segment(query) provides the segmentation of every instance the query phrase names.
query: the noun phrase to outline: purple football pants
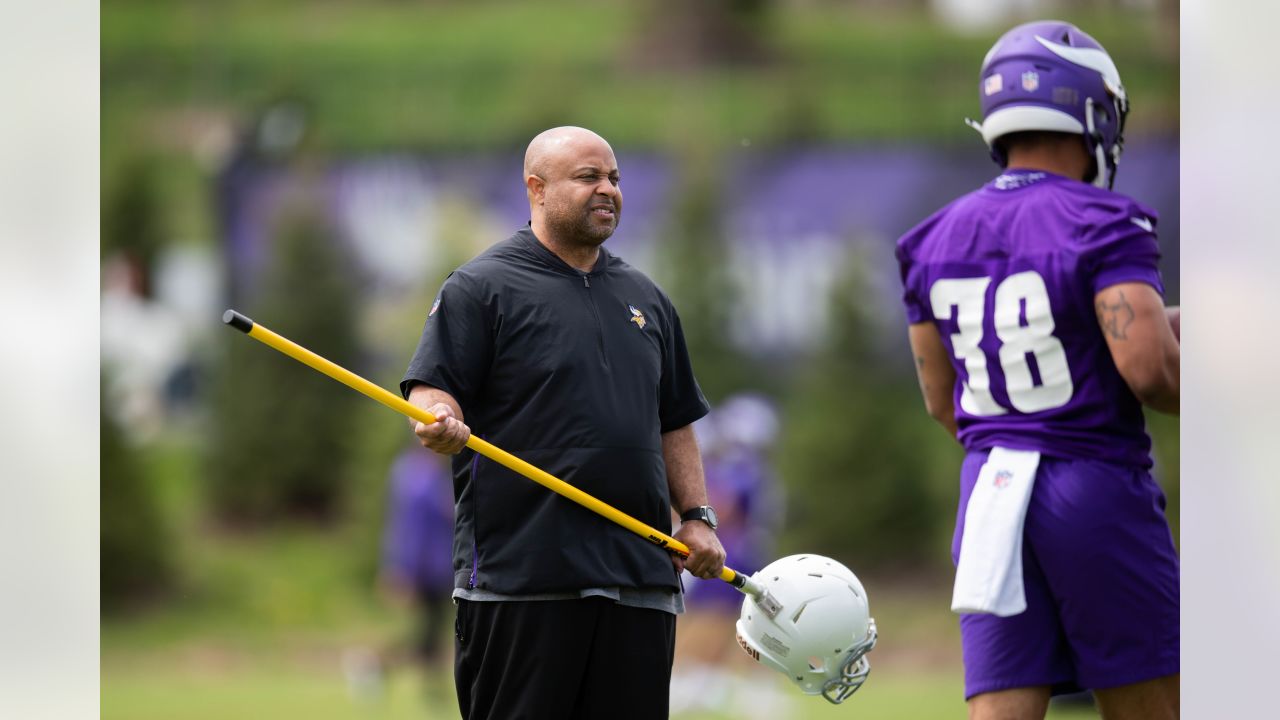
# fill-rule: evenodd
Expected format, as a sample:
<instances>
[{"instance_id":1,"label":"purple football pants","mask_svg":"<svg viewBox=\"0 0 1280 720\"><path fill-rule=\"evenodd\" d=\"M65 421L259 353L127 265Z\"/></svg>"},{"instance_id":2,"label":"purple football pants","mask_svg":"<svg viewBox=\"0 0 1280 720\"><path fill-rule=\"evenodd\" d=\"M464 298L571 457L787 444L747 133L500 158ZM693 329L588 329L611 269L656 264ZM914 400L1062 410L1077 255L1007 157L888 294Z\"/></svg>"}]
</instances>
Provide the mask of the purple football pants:
<instances>
[{"instance_id":1,"label":"purple football pants","mask_svg":"<svg viewBox=\"0 0 1280 720\"><path fill-rule=\"evenodd\" d=\"M1165 496L1145 469L1096 461L1058 459L1042 456L1026 517L1023 547L1023 568L1027 610L1007 619L988 614L962 614L960 620L965 672L965 696L1022 687L1051 685L1055 694L1131 684L1179 672L1179 562L1164 512ZM958 561L966 507L988 452L970 452L962 465L960 502L952 548L953 563Z\"/></svg>"}]
</instances>

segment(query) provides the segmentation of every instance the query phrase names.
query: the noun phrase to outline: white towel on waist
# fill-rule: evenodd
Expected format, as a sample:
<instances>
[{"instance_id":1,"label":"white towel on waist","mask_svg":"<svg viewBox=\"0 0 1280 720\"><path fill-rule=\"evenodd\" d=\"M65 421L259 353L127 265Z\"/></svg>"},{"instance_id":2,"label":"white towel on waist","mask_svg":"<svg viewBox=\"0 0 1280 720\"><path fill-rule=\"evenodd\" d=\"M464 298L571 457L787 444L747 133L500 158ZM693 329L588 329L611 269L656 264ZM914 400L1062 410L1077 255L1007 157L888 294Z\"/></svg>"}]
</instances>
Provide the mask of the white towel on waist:
<instances>
[{"instance_id":1,"label":"white towel on waist","mask_svg":"<svg viewBox=\"0 0 1280 720\"><path fill-rule=\"evenodd\" d=\"M986 462L981 469L967 506L951 609L957 613L985 613L1005 617L1022 613L1026 608L1022 567L1023 526L1041 453L996 447L992 449Z\"/></svg>"}]
</instances>

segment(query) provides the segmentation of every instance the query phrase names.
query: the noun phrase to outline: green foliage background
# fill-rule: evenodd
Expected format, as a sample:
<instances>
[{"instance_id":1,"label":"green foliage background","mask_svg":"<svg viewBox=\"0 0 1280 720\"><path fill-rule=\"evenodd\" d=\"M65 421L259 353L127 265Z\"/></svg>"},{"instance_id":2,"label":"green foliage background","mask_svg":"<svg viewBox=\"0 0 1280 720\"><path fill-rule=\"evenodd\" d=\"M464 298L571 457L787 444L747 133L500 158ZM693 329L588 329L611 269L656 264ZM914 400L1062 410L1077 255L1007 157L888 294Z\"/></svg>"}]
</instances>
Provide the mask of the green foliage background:
<instances>
[{"instance_id":1,"label":"green foliage background","mask_svg":"<svg viewBox=\"0 0 1280 720\"><path fill-rule=\"evenodd\" d=\"M103 412L100 416L101 518L100 535L101 601L104 612L110 613L132 604L155 600L173 585L175 559L169 543L173 529L162 514L148 474L136 449L132 447L118 423L110 414Z\"/></svg>"},{"instance_id":2,"label":"green foliage background","mask_svg":"<svg viewBox=\"0 0 1280 720\"><path fill-rule=\"evenodd\" d=\"M963 145L986 161L962 118L976 113L977 65L997 32L962 34L938 24L919 2L515 2L116 0L101 7L103 253L128 252L147 261L170 244L219 245L214 187L229 149L252 130L265 107L285 99L307 108L311 121L301 153L305 162L379 153L519 153L534 132L566 122L601 129L619 151L645 150L678 159L678 205L659 260L686 329L698 374L713 404L739 389L764 390L783 407L783 433L774 459L790 500L779 552L806 550L841 557L867 577L886 643L871 717L923 717L959 714L954 630L944 604L960 450L923 412L908 358L885 346L867 303L867 264L849 266L831 306L831 332L810 355L782 365L742 355L727 338L726 279L716 265L727 240L717 220L723 158L735 148L778 149L813 143ZM408 439L402 419L228 330L202 351L202 364L213 369L198 419L138 448L103 420L103 717L366 716L336 702L337 667L345 646L380 642L404 621L372 595L388 464ZM281 333L392 388L432 297L374 310L359 303L324 227L303 201L276 227L278 252L265 293L241 308ZM1155 12L1121 2L1057 6L1059 16L1083 26L1113 53L1134 102L1129 139L1177 136L1179 92L1176 4L1157 2ZM1152 415L1157 470L1178 530L1178 421ZM474 226L469 208L445 205L439 229L452 267L492 240ZM888 654L895 644L914 660Z\"/></svg>"},{"instance_id":3,"label":"green foliage background","mask_svg":"<svg viewBox=\"0 0 1280 720\"><path fill-rule=\"evenodd\" d=\"M332 520L342 508L349 462L353 452L354 413L359 395L315 372L302 372L296 362L229 332L220 336L222 351L214 394L207 486L212 512L223 521L258 521L292 515ZM245 307L250 316L271 318L271 329L339 364L352 367L358 358L357 331L358 304L353 279L321 215L306 199L282 218L261 294Z\"/></svg>"},{"instance_id":4,"label":"green foliage background","mask_svg":"<svg viewBox=\"0 0 1280 720\"><path fill-rule=\"evenodd\" d=\"M949 536L961 450L922 410L914 377L877 355L877 345L867 341L876 335L864 285L866 268L855 258L833 300L832 336L821 352L802 370L787 408L786 425L779 461L791 498L783 550L818 552L846 559L850 566L891 573L932 573L949 564Z\"/></svg>"}]
</instances>

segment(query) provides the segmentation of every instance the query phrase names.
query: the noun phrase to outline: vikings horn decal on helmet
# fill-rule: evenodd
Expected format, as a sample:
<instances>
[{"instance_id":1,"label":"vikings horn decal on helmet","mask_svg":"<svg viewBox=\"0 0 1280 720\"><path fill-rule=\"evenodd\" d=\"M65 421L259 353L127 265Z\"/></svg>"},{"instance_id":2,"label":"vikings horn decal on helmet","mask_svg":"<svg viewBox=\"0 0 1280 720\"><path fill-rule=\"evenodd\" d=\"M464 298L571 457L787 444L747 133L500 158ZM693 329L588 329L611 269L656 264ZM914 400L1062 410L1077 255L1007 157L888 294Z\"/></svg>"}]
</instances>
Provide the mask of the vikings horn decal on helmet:
<instances>
[{"instance_id":1,"label":"vikings horn decal on helmet","mask_svg":"<svg viewBox=\"0 0 1280 720\"><path fill-rule=\"evenodd\" d=\"M979 84L982 123L968 123L980 132L993 157L1002 168L1008 163L1004 151L996 141L1004 135L1025 131L1052 131L1081 135L1097 169L1091 181L1098 187L1112 187L1123 146L1123 128L1129 105L1117 68L1104 48L1093 38L1068 22L1039 21L1017 26L1003 35L984 57Z\"/></svg>"},{"instance_id":2,"label":"vikings horn decal on helmet","mask_svg":"<svg viewBox=\"0 0 1280 720\"><path fill-rule=\"evenodd\" d=\"M866 593L853 572L837 561L819 555L795 555L776 560L751 577L766 588L783 607L773 618L758 607L753 597L745 598L736 628L738 642L750 656L786 675L806 694L821 694L832 703L842 703L865 682L871 667L865 655L874 647L877 637L875 622L870 616Z\"/></svg>"}]
</instances>

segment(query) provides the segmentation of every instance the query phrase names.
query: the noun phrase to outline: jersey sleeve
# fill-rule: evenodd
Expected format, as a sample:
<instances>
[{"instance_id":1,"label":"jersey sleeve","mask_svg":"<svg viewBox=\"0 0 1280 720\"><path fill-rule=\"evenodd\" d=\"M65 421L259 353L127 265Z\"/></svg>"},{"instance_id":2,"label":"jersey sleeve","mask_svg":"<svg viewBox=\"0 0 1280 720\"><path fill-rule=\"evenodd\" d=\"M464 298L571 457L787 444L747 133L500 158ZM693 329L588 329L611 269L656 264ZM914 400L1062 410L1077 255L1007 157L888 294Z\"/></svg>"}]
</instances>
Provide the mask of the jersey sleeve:
<instances>
[{"instance_id":1,"label":"jersey sleeve","mask_svg":"<svg viewBox=\"0 0 1280 720\"><path fill-rule=\"evenodd\" d=\"M422 383L447 392L455 398L465 414L475 397L492 362L494 334L487 310L474 281L456 272L446 279L426 319L421 337L400 386L402 394L407 397L414 384Z\"/></svg>"},{"instance_id":2,"label":"jersey sleeve","mask_svg":"<svg viewBox=\"0 0 1280 720\"><path fill-rule=\"evenodd\" d=\"M711 409L696 380L679 316L670 301L663 298L671 324L666 333L668 339L663 349L662 372L659 388L659 410L660 432L665 433L682 428L705 416Z\"/></svg>"},{"instance_id":3,"label":"jersey sleeve","mask_svg":"<svg viewBox=\"0 0 1280 720\"><path fill-rule=\"evenodd\" d=\"M1086 266L1092 279L1092 290L1095 294L1112 285L1127 282L1142 282L1150 285L1163 296L1164 286L1158 267L1160 256L1156 235L1157 216L1153 211L1136 202L1127 201L1099 215L1093 223L1086 226Z\"/></svg>"},{"instance_id":4,"label":"jersey sleeve","mask_svg":"<svg viewBox=\"0 0 1280 720\"><path fill-rule=\"evenodd\" d=\"M909 324L933 321L932 312L923 293L924 280L920 277L921 273L921 267L914 263L910 251L912 235L908 235L898 242L895 252L898 262L901 281L903 286L902 299Z\"/></svg>"}]
</instances>

